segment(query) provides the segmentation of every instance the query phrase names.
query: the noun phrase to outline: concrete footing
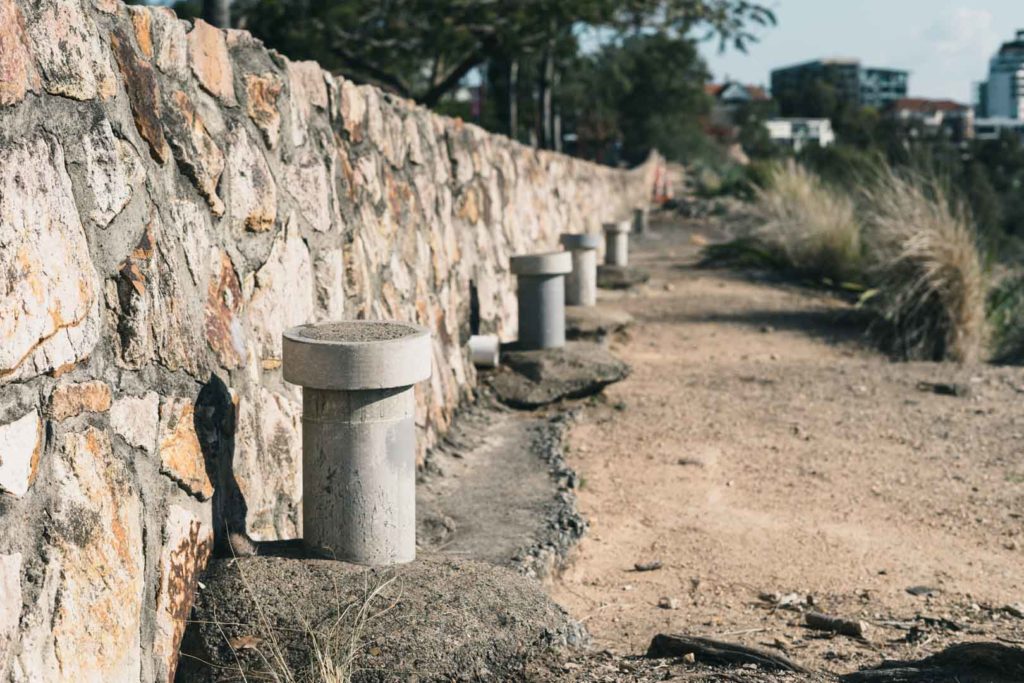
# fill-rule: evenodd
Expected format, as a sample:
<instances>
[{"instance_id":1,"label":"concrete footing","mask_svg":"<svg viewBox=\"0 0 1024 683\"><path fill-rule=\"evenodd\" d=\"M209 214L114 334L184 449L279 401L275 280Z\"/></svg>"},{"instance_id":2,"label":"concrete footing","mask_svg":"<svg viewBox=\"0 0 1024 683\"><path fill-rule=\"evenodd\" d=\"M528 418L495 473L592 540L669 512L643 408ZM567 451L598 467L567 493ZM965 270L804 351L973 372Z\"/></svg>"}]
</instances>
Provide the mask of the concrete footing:
<instances>
[{"instance_id":1,"label":"concrete footing","mask_svg":"<svg viewBox=\"0 0 1024 683\"><path fill-rule=\"evenodd\" d=\"M626 311L606 305L597 307L566 306L566 334L568 340L590 340L599 341L625 330L633 323L633 318Z\"/></svg>"},{"instance_id":2,"label":"concrete footing","mask_svg":"<svg viewBox=\"0 0 1024 683\"><path fill-rule=\"evenodd\" d=\"M532 351L509 351L504 354L502 368L488 377L488 382L501 402L516 408L532 409L564 399L581 398L599 393L606 385L622 380L629 375L629 367L600 344L587 342L570 342L564 348Z\"/></svg>"},{"instance_id":3,"label":"concrete footing","mask_svg":"<svg viewBox=\"0 0 1024 683\"><path fill-rule=\"evenodd\" d=\"M628 265L628 236L631 229L631 223L629 220L603 224L606 237L605 265L624 267Z\"/></svg>"},{"instance_id":4,"label":"concrete footing","mask_svg":"<svg viewBox=\"0 0 1024 683\"><path fill-rule=\"evenodd\" d=\"M565 276L572 271L572 260L570 252L552 252L540 254L513 256L511 260L511 270L517 277L518 318L519 334L518 348L528 350L564 347L565 342Z\"/></svg>"},{"instance_id":5,"label":"concrete footing","mask_svg":"<svg viewBox=\"0 0 1024 683\"><path fill-rule=\"evenodd\" d=\"M413 561L416 553L415 476L415 403L413 385L430 377L432 350L429 332L420 326L396 322L354 321L304 325L286 331L283 338L283 379L303 387L303 542L313 550L344 561L367 565L387 565Z\"/></svg>"},{"instance_id":6,"label":"concrete footing","mask_svg":"<svg viewBox=\"0 0 1024 683\"><path fill-rule=\"evenodd\" d=\"M471 360L476 367L489 368L497 367L500 361L500 341L497 335L474 335L470 337L468 344Z\"/></svg>"},{"instance_id":7,"label":"concrete footing","mask_svg":"<svg viewBox=\"0 0 1024 683\"><path fill-rule=\"evenodd\" d=\"M572 255L572 272L566 275L565 288L565 304L572 306L592 306L596 304L597 281L597 250L600 245L599 236L590 234L563 234L560 239L561 245Z\"/></svg>"},{"instance_id":8,"label":"concrete footing","mask_svg":"<svg viewBox=\"0 0 1024 683\"><path fill-rule=\"evenodd\" d=\"M646 270L633 266L624 266L601 265L598 269L597 282L599 288L611 290L626 290L645 283L649 281L650 275Z\"/></svg>"}]
</instances>

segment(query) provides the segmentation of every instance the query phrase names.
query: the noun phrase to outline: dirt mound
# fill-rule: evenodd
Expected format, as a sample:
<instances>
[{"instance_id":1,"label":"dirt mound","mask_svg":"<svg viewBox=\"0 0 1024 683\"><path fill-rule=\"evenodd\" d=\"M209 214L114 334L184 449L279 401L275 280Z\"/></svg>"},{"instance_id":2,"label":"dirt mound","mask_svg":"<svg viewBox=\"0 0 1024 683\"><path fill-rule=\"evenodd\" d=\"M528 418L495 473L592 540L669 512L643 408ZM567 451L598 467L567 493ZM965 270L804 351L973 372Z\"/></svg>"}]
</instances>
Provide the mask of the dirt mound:
<instances>
[{"instance_id":1,"label":"dirt mound","mask_svg":"<svg viewBox=\"0 0 1024 683\"><path fill-rule=\"evenodd\" d=\"M335 561L262 557L214 561L204 576L183 645L177 681L301 680L329 660L335 675L351 674L351 680L363 682L405 680L414 675L421 681L479 679L505 680L520 677L529 661L553 647L583 643L584 630L548 599L537 582L488 564L433 556L393 568L368 568Z\"/></svg>"},{"instance_id":2,"label":"dirt mound","mask_svg":"<svg viewBox=\"0 0 1024 683\"><path fill-rule=\"evenodd\" d=\"M596 394L609 384L620 381L629 375L629 367L598 344L572 341L563 348L537 351L504 351L502 357L502 366L488 378L499 400L508 405L519 408L534 408L567 398L580 398Z\"/></svg>"},{"instance_id":3,"label":"dirt mound","mask_svg":"<svg viewBox=\"0 0 1024 683\"><path fill-rule=\"evenodd\" d=\"M599 288L615 290L629 289L637 285L643 284L649 281L651 275L645 270L631 266L599 265L597 276L597 284Z\"/></svg>"},{"instance_id":4,"label":"dirt mound","mask_svg":"<svg viewBox=\"0 0 1024 683\"><path fill-rule=\"evenodd\" d=\"M610 335L623 331L633 323L633 317L621 309L604 306L567 306L565 310L566 318L566 334L568 339L600 340Z\"/></svg>"}]
</instances>

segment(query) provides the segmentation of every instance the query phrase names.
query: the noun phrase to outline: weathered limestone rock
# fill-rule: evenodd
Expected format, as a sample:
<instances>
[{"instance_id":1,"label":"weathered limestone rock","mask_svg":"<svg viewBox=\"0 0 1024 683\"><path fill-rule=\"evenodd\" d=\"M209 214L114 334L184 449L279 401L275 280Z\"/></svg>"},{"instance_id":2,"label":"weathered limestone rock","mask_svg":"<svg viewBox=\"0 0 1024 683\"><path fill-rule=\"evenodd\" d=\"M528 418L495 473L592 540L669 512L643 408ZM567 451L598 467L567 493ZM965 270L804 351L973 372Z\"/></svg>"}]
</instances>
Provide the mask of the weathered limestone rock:
<instances>
[{"instance_id":1,"label":"weathered limestone rock","mask_svg":"<svg viewBox=\"0 0 1024 683\"><path fill-rule=\"evenodd\" d=\"M506 404L519 408L534 408L567 398L581 398L598 393L607 385L625 379L630 371L630 367L599 345L585 342L571 342L563 348L534 351L507 350L502 353L502 366L489 380L499 399Z\"/></svg>"},{"instance_id":2,"label":"weathered limestone rock","mask_svg":"<svg viewBox=\"0 0 1024 683\"><path fill-rule=\"evenodd\" d=\"M273 226L277 212L277 187L263 153L256 145L244 127L238 127L232 133L229 140L226 181L229 198L229 207L232 224L258 232L269 230Z\"/></svg>"},{"instance_id":3,"label":"weathered limestone rock","mask_svg":"<svg viewBox=\"0 0 1024 683\"><path fill-rule=\"evenodd\" d=\"M246 110L249 116L261 131L268 147L273 148L277 145L280 129L281 120L277 103L283 88L283 82L273 71L262 75L252 74L246 74L245 78L246 92Z\"/></svg>"},{"instance_id":4,"label":"weathered limestone rock","mask_svg":"<svg viewBox=\"0 0 1024 683\"><path fill-rule=\"evenodd\" d=\"M152 453L156 450L160 424L159 411L159 395L155 392L147 392L141 396L125 396L114 401L110 409L109 417L111 428L131 446L143 449L146 453Z\"/></svg>"},{"instance_id":5,"label":"weathered limestone rock","mask_svg":"<svg viewBox=\"0 0 1024 683\"><path fill-rule=\"evenodd\" d=\"M194 416L195 406L190 399L171 397L161 401L158 451L161 463L161 471L175 481L186 491L200 500L207 500L213 495L213 486L207 474L204 456L194 425Z\"/></svg>"},{"instance_id":6,"label":"weathered limestone rock","mask_svg":"<svg viewBox=\"0 0 1024 683\"><path fill-rule=\"evenodd\" d=\"M344 257L342 248L320 249L313 256L313 272L315 280L315 304L313 312L313 320L318 322L325 320L339 320L343 318L345 301L344 292Z\"/></svg>"},{"instance_id":7,"label":"weathered limestone rock","mask_svg":"<svg viewBox=\"0 0 1024 683\"><path fill-rule=\"evenodd\" d=\"M298 162L286 168L286 189L295 199L301 215L318 232L327 232L336 221L335 210L336 200L333 181L334 173L333 164L313 154L307 154L302 156Z\"/></svg>"},{"instance_id":8,"label":"weathered limestone rock","mask_svg":"<svg viewBox=\"0 0 1024 683\"><path fill-rule=\"evenodd\" d=\"M64 384L57 387L51 396L49 412L53 419L59 421L73 417L85 412L105 412L111 407L111 391L109 385L102 381L95 380L76 384Z\"/></svg>"},{"instance_id":9,"label":"weathered limestone rock","mask_svg":"<svg viewBox=\"0 0 1024 683\"><path fill-rule=\"evenodd\" d=\"M49 371L72 365L90 353L97 340L99 330L98 283L72 194L71 183L66 171L62 148L50 136L41 135L0 150L0 245L0 273L6 274L0 280L0 382L24 379Z\"/></svg>"},{"instance_id":10,"label":"weathered limestone rock","mask_svg":"<svg viewBox=\"0 0 1024 683\"><path fill-rule=\"evenodd\" d=\"M178 19L175 13L170 8L162 7L146 7L139 10L149 14L152 19L151 24L156 53L155 63L160 71L180 81L184 80L188 74L188 43L186 34L188 23Z\"/></svg>"},{"instance_id":11,"label":"weathered limestone rock","mask_svg":"<svg viewBox=\"0 0 1024 683\"><path fill-rule=\"evenodd\" d=\"M135 37L140 50L146 59L152 60L154 53L152 31L152 20L153 14L143 7L129 5L127 8L130 13Z\"/></svg>"},{"instance_id":12,"label":"weathered limestone rock","mask_svg":"<svg viewBox=\"0 0 1024 683\"><path fill-rule=\"evenodd\" d=\"M310 321L314 316L314 296L313 271L309 251L299 232L294 220L289 220L286 228L282 230L274 244L267 261L253 276L254 283L253 292L247 304L255 352L265 367L279 365L281 357L281 337L286 329Z\"/></svg>"},{"instance_id":13,"label":"weathered limestone rock","mask_svg":"<svg viewBox=\"0 0 1024 683\"><path fill-rule=\"evenodd\" d=\"M311 114L314 107L326 109L328 102L328 94L323 71L317 62L308 61L296 62L288 61L287 66L287 75L291 86L288 99L291 119L291 143L297 147L304 145L307 139Z\"/></svg>"},{"instance_id":14,"label":"weathered limestone rock","mask_svg":"<svg viewBox=\"0 0 1024 683\"><path fill-rule=\"evenodd\" d=\"M226 252L214 247L211 251L210 263L212 271L207 294L205 310L205 328L206 340L215 353L221 365L227 368L235 368L244 366L247 355L245 334L240 315L243 303L243 299L239 280L231 260Z\"/></svg>"},{"instance_id":15,"label":"weathered limestone rock","mask_svg":"<svg viewBox=\"0 0 1024 683\"><path fill-rule=\"evenodd\" d=\"M80 0L43 0L33 4L26 17L32 46L42 77L43 87L47 92L80 100L111 97L116 90L117 84L106 47L107 42L100 39L93 21L83 9Z\"/></svg>"},{"instance_id":16,"label":"weathered limestone rock","mask_svg":"<svg viewBox=\"0 0 1024 683\"><path fill-rule=\"evenodd\" d=\"M376 88L365 86L359 86L366 110L366 138L379 150L383 151L384 141L384 127L380 101L381 97L380 93Z\"/></svg>"},{"instance_id":17,"label":"weathered limestone rock","mask_svg":"<svg viewBox=\"0 0 1024 683\"><path fill-rule=\"evenodd\" d=\"M193 284L202 290L209 277L207 260L210 254L210 240L209 235L211 223L209 213L203 206L187 200L172 199L168 206L171 221L177 228L182 238L180 242L186 266Z\"/></svg>"},{"instance_id":18,"label":"weathered limestone rock","mask_svg":"<svg viewBox=\"0 0 1024 683\"><path fill-rule=\"evenodd\" d=\"M43 556L45 563L39 594L22 621L21 650L12 666L14 681L81 681L85 683L137 683L140 678L141 659L140 634L144 587L142 509L139 494L124 463L113 456L107 435L91 427L84 432L66 435L52 463L52 477L55 485Z\"/></svg>"},{"instance_id":19,"label":"weathered limestone rock","mask_svg":"<svg viewBox=\"0 0 1024 683\"><path fill-rule=\"evenodd\" d=\"M109 122L105 118L85 135L82 141L85 174L88 180L87 195L84 199L90 220L100 228L105 228L129 203L136 184L141 181L141 169L134 149L131 144L115 136Z\"/></svg>"},{"instance_id":20,"label":"weathered limestone rock","mask_svg":"<svg viewBox=\"0 0 1024 683\"><path fill-rule=\"evenodd\" d=\"M187 624L200 574L205 568L212 550L213 540L213 531L208 519L204 520L189 510L173 504L169 509L163 531L163 545L160 557L160 573L156 599L156 630L153 642L153 653L157 660L157 675L160 680L172 683L178 663L179 647Z\"/></svg>"},{"instance_id":21,"label":"weathered limestone rock","mask_svg":"<svg viewBox=\"0 0 1024 683\"><path fill-rule=\"evenodd\" d=\"M346 80L342 80L340 86L340 100L339 113L342 119L344 129L348 132L350 139L354 142L358 142L362 138L366 107L360 88L353 82Z\"/></svg>"},{"instance_id":22,"label":"weathered limestone rock","mask_svg":"<svg viewBox=\"0 0 1024 683\"><path fill-rule=\"evenodd\" d=\"M240 398L238 408L238 426L235 439L234 475L246 504L246 528L251 538L258 541L301 538L302 466L300 441L301 429L301 404L260 386L252 398Z\"/></svg>"},{"instance_id":23,"label":"weathered limestone rock","mask_svg":"<svg viewBox=\"0 0 1024 683\"><path fill-rule=\"evenodd\" d=\"M354 682L417 679L422 681L477 680L517 680L526 663L549 648L581 643L583 630L547 597L539 583L489 563L428 557L382 571L335 561L255 557L235 561L213 560L198 597L181 667L188 680L200 683L216 681L221 667L240 668L251 681L265 675L272 647L269 635L255 617L257 606L268 622L276 625L276 647L298 679L311 669L314 643L333 656L346 656L353 621L341 613L347 608L352 616L373 589L380 593L370 601L371 612L380 614L365 622L352 671ZM230 647L229 643L246 643L246 648Z\"/></svg>"},{"instance_id":24,"label":"weathered limestone rock","mask_svg":"<svg viewBox=\"0 0 1024 683\"><path fill-rule=\"evenodd\" d=\"M215 27L202 20L196 20L193 29L188 34L189 58L193 72L204 89L221 100L227 106L237 105L233 84L233 69L229 56L223 32Z\"/></svg>"},{"instance_id":25,"label":"weathered limestone rock","mask_svg":"<svg viewBox=\"0 0 1024 683\"><path fill-rule=\"evenodd\" d=\"M24 18L14 0L0 0L0 107L11 105L21 101L28 92L38 92L40 82L27 43Z\"/></svg>"},{"instance_id":26,"label":"weathered limestone rock","mask_svg":"<svg viewBox=\"0 0 1024 683\"><path fill-rule=\"evenodd\" d=\"M6 673L6 667L11 641L15 637L22 608L21 574L22 558L21 553L0 554L0 675Z\"/></svg>"},{"instance_id":27,"label":"weathered limestone rock","mask_svg":"<svg viewBox=\"0 0 1024 683\"><path fill-rule=\"evenodd\" d=\"M0 490L18 497L25 495L35 478L42 447L42 425L38 411L33 410L10 423L0 426Z\"/></svg>"},{"instance_id":28,"label":"weathered limestone rock","mask_svg":"<svg viewBox=\"0 0 1024 683\"><path fill-rule=\"evenodd\" d=\"M199 279L193 274L199 266L188 257L203 248L207 254L205 226L200 217L188 211L179 211L181 205L173 201L169 208L173 220L164 225L155 213L130 256L122 263L112 284L114 289L108 296L108 307L112 308L117 318L117 346L120 361L130 368L140 367L155 359L172 370L183 369L198 375L204 359L202 354L204 322L195 311L200 289L192 284ZM179 256L178 247L185 253L184 264ZM185 273L186 268L193 272L190 279Z\"/></svg>"},{"instance_id":29,"label":"weathered limestone rock","mask_svg":"<svg viewBox=\"0 0 1024 683\"><path fill-rule=\"evenodd\" d=\"M159 85L152 68L134 49L127 34L117 28L112 31L110 39L113 52L122 75L122 80L126 89L136 127L142 137L149 145L151 156L161 164L169 158L169 148L160 123L160 116L162 103Z\"/></svg>"},{"instance_id":30,"label":"weathered limestone rock","mask_svg":"<svg viewBox=\"0 0 1024 683\"><path fill-rule=\"evenodd\" d=\"M225 165L224 156L211 136L188 96L182 91L178 90L171 93L166 102L164 121L174 156L184 172L195 184L201 195L205 198L215 216L223 215L225 206L216 192L219 180Z\"/></svg>"}]
</instances>

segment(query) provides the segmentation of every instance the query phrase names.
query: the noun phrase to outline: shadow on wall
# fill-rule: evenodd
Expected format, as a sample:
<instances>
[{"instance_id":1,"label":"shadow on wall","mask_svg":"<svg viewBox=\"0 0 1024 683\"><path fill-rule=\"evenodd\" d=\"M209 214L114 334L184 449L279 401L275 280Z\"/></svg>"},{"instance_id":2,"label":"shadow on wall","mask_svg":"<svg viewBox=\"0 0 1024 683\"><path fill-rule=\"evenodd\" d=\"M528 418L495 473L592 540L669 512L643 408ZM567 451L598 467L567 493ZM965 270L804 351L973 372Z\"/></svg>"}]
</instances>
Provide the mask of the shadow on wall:
<instances>
[{"instance_id":1,"label":"shadow on wall","mask_svg":"<svg viewBox=\"0 0 1024 683\"><path fill-rule=\"evenodd\" d=\"M212 504L212 519L214 531L214 555L220 557L255 554L255 546L248 538L246 531L247 506L235 476L234 469L235 434L237 424L235 404L226 385L219 376L214 373L200 391L195 403L194 426L203 454L207 476L214 485Z\"/></svg>"}]
</instances>

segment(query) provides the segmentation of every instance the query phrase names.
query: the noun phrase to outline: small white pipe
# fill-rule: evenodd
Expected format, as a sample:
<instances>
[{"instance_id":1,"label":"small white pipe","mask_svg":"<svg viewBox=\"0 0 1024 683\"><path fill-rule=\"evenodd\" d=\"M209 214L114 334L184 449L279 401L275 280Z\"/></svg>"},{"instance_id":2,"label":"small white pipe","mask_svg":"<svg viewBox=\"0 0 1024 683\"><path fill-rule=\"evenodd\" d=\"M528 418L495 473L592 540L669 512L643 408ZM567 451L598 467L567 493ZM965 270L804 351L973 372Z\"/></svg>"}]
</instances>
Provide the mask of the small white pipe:
<instances>
[{"instance_id":1,"label":"small white pipe","mask_svg":"<svg viewBox=\"0 0 1024 683\"><path fill-rule=\"evenodd\" d=\"M499 366L500 354L500 341L497 335L474 335L470 337L468 344L471 360L476 367L489 368L493 368Z\"/></svg>"}]
</instances>

